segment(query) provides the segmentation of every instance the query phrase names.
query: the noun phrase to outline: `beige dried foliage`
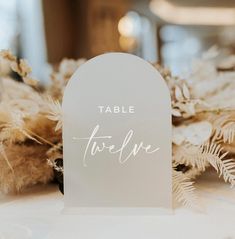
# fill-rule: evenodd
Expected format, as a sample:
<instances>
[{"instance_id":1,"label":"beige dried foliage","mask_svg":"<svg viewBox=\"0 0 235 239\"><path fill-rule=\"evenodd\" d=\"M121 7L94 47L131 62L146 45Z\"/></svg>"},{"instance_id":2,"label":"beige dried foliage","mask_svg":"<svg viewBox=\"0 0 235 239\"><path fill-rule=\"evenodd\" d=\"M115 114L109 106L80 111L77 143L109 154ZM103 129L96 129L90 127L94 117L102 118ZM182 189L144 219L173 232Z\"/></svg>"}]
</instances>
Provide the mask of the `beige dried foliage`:
<instances>
[{"instance_id":1,"label":"beige dried foliage","mask_svg":"<svg viewBox=\"0 0 235 239\"><path fill-rule=\"evenodd\" d=\"M0 92L1 97L0 108L0 181L0 192L15 192L34 184L50 182L53 178L53 168L48 165L48 155L46 153L62 141L61 132L55 132L56 126L60 124L56 119L52 120L48 119L48 110L51 106L47 99L47 93L39 93L36 88L30 86L35 86L36 81L31 78L31 69L25 60L19 60L8 51L1 51L0 54L1 59L9 63L11 68L21 76L23 82L18 82L8 77L1 77Z\"/></svg>"},{"instance_id":2,"label":"beige dried foliage","mask_svg":"<svg viewBox=\"0 0 235 239\"><path fill-rule=\"evenodd\" d=\"M57 71L54 71L51 75L51 84L47 89L47 94L51 96L53 98L51 99L56 99L60 101L61 102L63 95L65 87L66 86L68 81L76 69L80 66L85 62L85 59L80 59L76 60L70 59L63 59L59 66Z\"/></svg>"},{"instance_id":3,"label":"beige dried foliage","mask_svg":"<svg viewBox=\"0 0 235 239\"><path fill-rule=\"evenodd\" d=\"M182 172L173 170L173 191L176 202L177 201L182 204L186 206L194 209L198 211L201 211L201 207L199 203L198 202L198 198L196 194L195 193L195 189L193 185L194 183L183 173Z\"/></svg>"},{"instance_id":4,"label":"beige dried foliage","mask_svg":"<svg viewBox=\"0 0 235 239\"><path fill-rule=\"evenodd\" d=\"M226 56L222 57L216 47L213 47L199 59L194 60L191 73L186 77L184 81L175 78L175 87L173 82L173 77L169 76L167 82L171 82L170 87L172 96L173 120L174 127L173 134L173 161L174 165L186 168L183 173L189 180L202 173L210 166L218 172L218 176L224 178L225 182L229 182L233 187L235 180L235 162L234 158L235 152L235 83L234 79L235 75L235 68L230 64L234 64L234 57L228 61ZM217 57L224 58L226 62L222 64L218 67L217 62ZM182 193L178 192L178 201L182 197ZM185 185L178 180L177 184L181 184L181 189ZM189 193L193 191L185 188ZM187 200L182 202L188 205Z\"/></svg>"},{"instance_id":5,"label":"beige dried foliage","mask_svg":"<svg viewBox=\"0 0 235 239\"><path fill-rule=\"evenodd\" d=\"M1 57L7 61L8 61L12 70L17 73L21 76L23 81L27 84L31 86L35 86L39 83L38 82L37 80L32 78L31 75L32 70L25 59L19 59L19 60L8 50L2 50L0 53L0 57Z\"/></svg>"},{"instance_id":6,"label":"beige dried foliage","mask_svg":"<svg viewBox=\"0 0 235 239\"><path fill-rule=\"evenodd\" d=\"M33 185L39 183L46 183L53 179L53 172L52 168L48 164L45 155L48 149L47 145L33 144L35 145L19 144L10 144L4 146L5 150L9 162L8 164L2 155L0 155L0 167L1 171L0 176L0 189L2 193L17 192L21 191L25 188Z\"/></svg>"},{"instance_id":7,"label":"beige dried foliage","mask_svg":"<svg viewBox=\"0 0 235 239\"><path fill-rule=\"evenodd\" d=\"M198 201L195 195L194 181L195 177L206 171L210 166L218 172L218 176L222 177L233 186L235 179L235 161L233 157L235 153L235 83L234 79L235 75L234 59L218 64L216 58L219 54L218 49L214 47L193 62L192 72L183 79L172 76L170 71L157 64L153 65L160 71L170 90L172 101L173 135L173 187L176 199L184 205L194 207ZM62 123L62 116L61 103L65 87L69 79L77 68L82 64L85 60L63 60L56 71L52 73L50 86L46 87L44 92L39 93L34 86L36 82L31 77L31 69L25 60L19 60L8 51L0 51L0 57L1 61L5 60L21 77L23 82L17 82L10 78L3 77L0 81L0 192L18 191L24 188L37 183L48 183L53 177L53 168L62 172L62 168L57 167L55 160L62 157L62 137L61 133Z\"/></svg>"}]
</instances>

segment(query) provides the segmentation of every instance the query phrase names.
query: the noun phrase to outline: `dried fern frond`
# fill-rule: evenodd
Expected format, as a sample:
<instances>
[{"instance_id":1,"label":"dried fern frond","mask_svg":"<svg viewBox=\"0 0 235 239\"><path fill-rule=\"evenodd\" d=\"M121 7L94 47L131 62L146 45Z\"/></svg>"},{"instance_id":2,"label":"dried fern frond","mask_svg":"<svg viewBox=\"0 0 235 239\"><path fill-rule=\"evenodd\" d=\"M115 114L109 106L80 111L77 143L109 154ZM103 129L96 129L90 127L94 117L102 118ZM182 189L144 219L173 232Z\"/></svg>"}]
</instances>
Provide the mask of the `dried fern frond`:
<instances>
[{"instance_id":1,"label":"dried fern frond","mask_svg":"<svg viewBox=\"0 0 235 239\"><path fill-rule=\"evenodd\" d=\"M223 115L215 120L214 123L214 132L213 141L222 139L224 143L226 143L230 144L234 141L235 133L235 117L231 113L229 114Z\"/></svg>"},{"instance_id":2,"label":"dried fern frond","mask_svg":"<svg viewBox=\"0 0 235 239\"><path fill-rule=\"evenodd\" d=\"M181 172L173 170L173 193L175 200L187 207L198 209L199 208L198 201L197 197L195 193L195 187L193 186L193 182Z\"/></svg>"},{"instance_id":3,"label":"dried fern frond","mask_svg":"<svg viewBox=\"0 0 235 239\"><path fill-rule=\"evenodd\" d=\"M235 161L232 159L225 159L226 155L227 157L228 152L223 152L223 148L219 145L214 144L216 143L213 143L205 145L201 148L203 149L203 154L206 156L208 161L214 168L219 174L219 176L223 176L225 182L229 182L233 187L235 184Z\"/></svg>"},{"instance_id":4,"label":"dried fern frond","mask_svg":"<svg viewBox=\"0 0 235 239\"><path fill-rule=\"evenodd\" d=\"M235 122L230 122L228 123L221 128L221 131L219 137L222 137L224 142L225 143L229 143L229 144L233 142L234 141L235 133Z\"/></svg>"},{"instance_id":5,"label":"dried fern frond","mask_svg":"<svg viewBox=\"0 0 235 239\"><path fill-rule=\"evenodd\" d=\"M217 163L225 158L225 156L229 153L227 152L223 153L223 148L218 143L218 145L214 143L207 143L199 147L200 152L198 156L198 159L201 161L208 161L217 171Z\"/></svg>"},{"instance_id":6,"label":"dried fern frond","mask_svg":"<svg viewBox=\"0 0 235 239\"><path fill-rule=\"evenodd\" d=\"M207 156L203 150L201 146L197 146L190 144L186 143L186 144L179 146L174 146L173 153L174 151L173 160L177 163L184 164L188 166L189 165L197 168L201 171L205 171L205 169L209 166L209 162L207 160Z\"/></svg>"},{"instance_id":7,"label":"dried fern frond","mask_svg":"<svg viewBox=\"0 0 235 239\"><path fill-rule=\"evenodd\" d=\"M191 165L192 167L196 167L200 170L203 171L210 165L208 164L212 165L218 172L218 163L222 162L222 161L225 157L227 154L227 152L223 152L223 148L221 146L214 143L208 143L210 142L207 143L200 146L196 146L189 144L182 145L174 150L174 161L178 163L183 163L186 165Z\"/></svg>"},{"instance_id":8,"label":"dried fern frond","mask_svg":"<svg viewBox=\"0 0 235 239\"><path fill-rule=\"evenodd\" d=\"M217 163L217 169L220 173L219 177L223 176L225 182L229 182L233 188L234 184L235 186L235 163L234 159L228 159L224 160L219 160Z\"/></svg>"}]
</instances>

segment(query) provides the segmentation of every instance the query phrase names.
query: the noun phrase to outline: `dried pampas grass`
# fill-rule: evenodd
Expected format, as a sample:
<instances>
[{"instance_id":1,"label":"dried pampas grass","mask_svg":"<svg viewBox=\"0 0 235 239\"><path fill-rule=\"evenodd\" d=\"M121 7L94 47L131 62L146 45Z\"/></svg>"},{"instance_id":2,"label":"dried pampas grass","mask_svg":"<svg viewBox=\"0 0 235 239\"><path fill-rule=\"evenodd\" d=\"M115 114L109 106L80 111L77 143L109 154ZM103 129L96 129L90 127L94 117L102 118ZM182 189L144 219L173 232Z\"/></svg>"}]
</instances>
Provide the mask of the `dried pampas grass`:
<instances>
[{"instance_id":1,"label":"dried pampas grass","mask_svg":"<svg viewBox=\"0 0 235 239\"><path fill-rule=\"evenodd\" d=\"M31 69L24 60L19 60L8 51L1 51L1 61L5 60L9 65L21 78L23 82L18 82L8 77L1 77L0 128L0 191L4 193L17 192L29 186L39 183L47 183L53 180L54 175L53 168L47 163L50 157L55 159L56 151L51 152L51 148L56 148L61 142L61 115L60 104L55 100L48 96L48 90L41 92L37 86L38 81L34 80L31 76Z\"/></svg>"}]
</instances>

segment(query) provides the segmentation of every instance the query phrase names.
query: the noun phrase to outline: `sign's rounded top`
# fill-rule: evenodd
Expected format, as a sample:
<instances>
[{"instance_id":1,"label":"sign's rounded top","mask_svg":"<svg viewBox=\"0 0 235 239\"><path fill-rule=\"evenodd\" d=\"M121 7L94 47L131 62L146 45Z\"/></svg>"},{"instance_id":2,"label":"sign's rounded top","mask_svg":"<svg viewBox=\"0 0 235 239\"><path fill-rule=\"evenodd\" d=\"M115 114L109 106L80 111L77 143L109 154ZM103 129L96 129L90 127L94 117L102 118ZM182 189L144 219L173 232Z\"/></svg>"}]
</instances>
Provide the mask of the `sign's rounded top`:
<instances>
[{"instance_id":1,"label":"sign's rounded top","mask_svg":"<svg viewBox=\"0 0 235 239\"><path fill-rule=\"evenodd\" d=\"M164 80L160 74L153 65L138 56L126 53L117 52L107 53L95 57L89 60L80 66L73 75L69 81L64 93L64 98L63 103L66 97L71 95L71 89L75 88L80 91L88 85L92 88L97 87L103 87L107 89L116 87L118 91L119 90L123 91L123 86L127 91L133 89L131 90L138 92L138 88L139 89L144 92L152 88L160 88L168 98L170 103L170 95L169 90Z\"/></svg>"}]
</instances>

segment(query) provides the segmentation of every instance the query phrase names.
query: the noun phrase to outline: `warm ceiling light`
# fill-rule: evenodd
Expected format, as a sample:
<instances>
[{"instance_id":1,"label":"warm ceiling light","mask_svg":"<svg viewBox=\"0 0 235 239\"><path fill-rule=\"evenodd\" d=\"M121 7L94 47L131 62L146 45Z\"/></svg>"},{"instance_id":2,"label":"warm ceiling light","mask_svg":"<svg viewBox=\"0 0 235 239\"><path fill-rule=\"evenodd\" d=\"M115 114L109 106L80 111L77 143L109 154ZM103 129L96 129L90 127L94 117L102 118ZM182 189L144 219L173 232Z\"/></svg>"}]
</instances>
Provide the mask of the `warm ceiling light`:
<instances>
[{"instance_id":1,"label":"warm ceiling light","mask_svg":"<svg viewBox=\"0 0 235 239\"><path fill-rule=\"evenodd\" d=\"M118 26L118 30L120 34L121 35L127 37L136 37L139 35L141 27L141 18L138 13L133 11L129 11L128 13L119 20Z\"/></svg>"},{"instance_id":2,"label":"warm ceiling light","mask_svg":"<svg viewBox=\"0 0 235 239\"><path fill-rule=\"evenodd\" d=\"M194 7L178 6L171 3L166 0L152 0L150 3L150 10L164 20L168 22L176 24L191 25L235 25L235 8L221 7Z\"/></svg>"},{"instance_id":3,"label":"warm ceiling light","mask_svg":"<svg viewBox=\"0 0 235 239\"><path fill-rule=\"evenodd\" d=\"M120 34L124 36L129 37L134 35L134 24L133 20L130 16L126 15L127 16L122 17L119 22L118 25L118 29Z\"/></svg>"}]
</instances>

